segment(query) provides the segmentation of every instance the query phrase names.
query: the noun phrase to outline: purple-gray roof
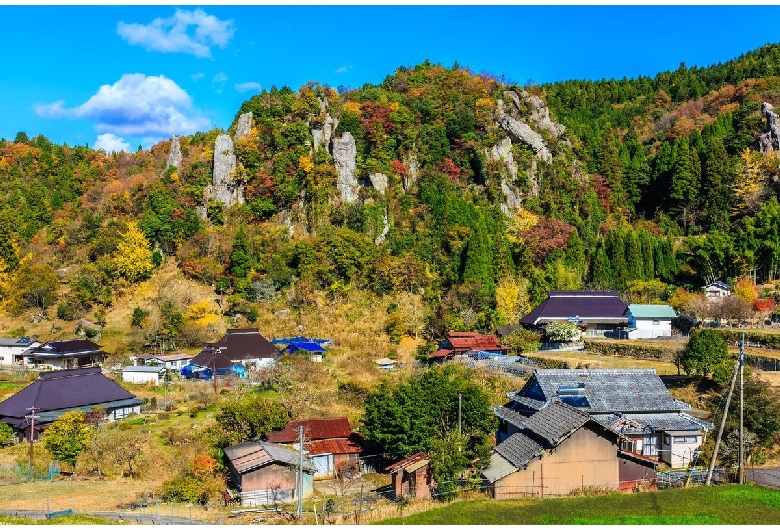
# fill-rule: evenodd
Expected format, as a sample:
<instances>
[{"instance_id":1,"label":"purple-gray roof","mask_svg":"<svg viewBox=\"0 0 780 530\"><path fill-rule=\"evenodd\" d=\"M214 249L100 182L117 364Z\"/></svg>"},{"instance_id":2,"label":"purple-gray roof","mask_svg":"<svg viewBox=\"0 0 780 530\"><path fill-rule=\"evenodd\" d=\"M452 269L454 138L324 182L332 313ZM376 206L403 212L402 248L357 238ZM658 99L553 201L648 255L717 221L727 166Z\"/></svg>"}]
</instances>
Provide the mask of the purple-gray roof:
<instances>
[{"instance_id":1,"label":"purple-gray roof","mask_svg":"<svg viewBox=\"0 0 780 530\"><path fill-rule=\"evenodd\" d=\"M30 414L29 408L35 406L37 412L43 412L99 405L105 403L136 399L134 395L104 375L99 367L92 367L40 373L39 379L0 403L0 421L14 425L19 425L26 415Z\"/></svg>"},{"instance_id":2,"label":"purple-gray roof","mask_svg":"<svg viewBox=\"0 0 780 530\"><path fill-rule=\"evenodd\" d=\"M276 358L279 354L276 348L263 336L259 332L258 328L247 328L245 329L228 329L226 334L217 343L206 344L202 352L192 359L190 363L202 366L211 366L214 351L217 350L224 354L225 360L218 355L216 360L218 368L229 367L232 363L255 359L270 358Z\"/></svg>"},{"instance_id":3,"label":"purple-gray roof","mask_svg":"<svg viewBox=\"0 0 780 530\"><path fill-rule=\"evenodd\" d=\"M521 324L532 325L545 324L555 320L562 320L578 318L584 322L620 323L628 321L625 315L627 306L619 297L617 291L549 291L548 298L541 303L521 319Z\"/></svg>"}]
</instances>

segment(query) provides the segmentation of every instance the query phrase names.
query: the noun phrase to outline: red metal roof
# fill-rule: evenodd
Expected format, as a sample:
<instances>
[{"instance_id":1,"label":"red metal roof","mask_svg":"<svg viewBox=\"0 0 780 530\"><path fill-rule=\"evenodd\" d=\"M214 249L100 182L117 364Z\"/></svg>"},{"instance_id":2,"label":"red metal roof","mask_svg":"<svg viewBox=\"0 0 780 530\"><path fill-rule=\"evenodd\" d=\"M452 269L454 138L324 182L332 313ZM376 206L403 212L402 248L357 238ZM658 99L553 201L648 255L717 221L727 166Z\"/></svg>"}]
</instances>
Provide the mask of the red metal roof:
<instances>
[{"instance_id":1,"label":"red metal roof","mask_svg":"<svg viewBox=\"0 0 780 530\"><path fill-rule=\"evenodd\" d=\"M288 422L282 431L274 431L268 434L268 441L274 443L293 443L298 441L299 434L298 430L299 426L303 426L304 432L304 438L308 440L319 440L333 438L348 438L352 433L349 423L346 417L339 418L315 419L300 420Z\"/></svg>"},{"instance_id":2,"label":"red metal roof","mask_svg":"<svg viewBox=\"0 0 780 530\"><path fill-rule=\"evenodd\" d=\"M316 440L309 443L305 443L304 447L308 452L310 456L329 454L356 454L362 452L362 446L357 442L358 438L353 436L352 438L342 439L344 438L321 440Z\"/></svg>"},{"instance_id":3,"label":"red metal roof","mask_svg":"<svg viewBox=\"0 0 780 530\"><path fill-rule=\"evenodd\" d=\"M508 349L500 344L495 336L491 335L476 335L469 337L450 337L449 341L455 351L489 350L503 350Z\"/></svg>"},{"instance_id":4,"label":"red metal roof","mask_svg":"<svg viewBox=\"0 0 780 530\"><path fill-rule=\"evenodd\" d=\"M431 357L437 358L441 357L445 357L450 354L454 353L453 350L447 349L440 349L435 352L431 354Z\"/></svg>"},{"instance_id":5,"label":"red metal roof","mask_svg":"<svg viewBox=\"0 0 780 530\"><path fill-rule=\"evenodd\" d=\"M476 332L465 332L449 331L448 334L448 338L457 338L474 337L478 335L478 333Z\"/></svg>"}]
</instances>

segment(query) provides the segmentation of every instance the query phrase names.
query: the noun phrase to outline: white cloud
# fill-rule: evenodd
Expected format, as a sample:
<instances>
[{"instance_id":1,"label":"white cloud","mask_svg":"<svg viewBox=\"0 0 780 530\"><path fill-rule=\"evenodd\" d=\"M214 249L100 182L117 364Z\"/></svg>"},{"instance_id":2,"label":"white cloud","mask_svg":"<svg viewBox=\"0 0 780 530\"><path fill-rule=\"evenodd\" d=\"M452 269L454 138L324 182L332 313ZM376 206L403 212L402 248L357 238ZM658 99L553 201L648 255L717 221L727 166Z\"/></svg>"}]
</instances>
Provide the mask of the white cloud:
<instances>
[{"instance_id":1,"label":"white cloud","mask_svg":"<svg viewBox=\"0 0 780 530\"><path fill-rule=\"evenodd\" d=\"M107 134L102 134L98 136L93 146L96 151L102 149L107 153L124 151L130 153L130 145L122 138L110 133Z\"/></svg>"},{"instance_id":2,"label":"white cloud","mask_svg":"<svg viewBox=\"0 0 780 530\"><path fill-rule=\"evenodd\" d=\"M64 101L60 100L50 104L35 104L33 108L36 114L41 117L58 118L67 114L67 111L64 107Z\"/></svg>"},{"instance_id":3,"label":"white cloud","mask_svg":"<svg viewBox=\"0 0 780 530\"><path fill-rule=\"evenodd\" d=\"M48 105L40 104L34 107L39 116L55 118L65 116L95 121L95 129L101 133L110 133L122 136L143 136L168 137L174 134L184 135L211 128L211 122L193 109L190 96L173 81L163 76L149 76L138 74L124 74L114 85L103 85L88 101L74 108L65 108L63 102L56 102Z\"/></svg>"},{"instance_id":4,"label":"white cloud","mask_svg":"<svg viewBox=\"0 0 780 530\"><path fill-rule=\"evenodd\" d=\"M200 57L211 57L211 46L225 47L232 37L235 31L232 20L223 21L198 9L191 11L177 9L172 17L166 18L157 18L148 25L133 23L129 24L121 21L117 24L117 33L131 45L138 45L149 51L180 53L185 53ZM189 30L192 25L194 31Z\"/></svg>"},{"instance_id":5,"label":"white cloud","mask_svg":"<svg viewBox=\"0 0 780 530\"><path fill-rule=\"evenodd\" d=\"M205 74L201 72L200 72L193 74L190 76L193 81L197 81L205 77Z\"/></svg>"},{"instance_id":6,"label":"white cloud","mask_svg":"<svg viewBox=\"0 0 780 530\"><path fill-rule=\"evenodd\" d=\"M349 66L346 65L342 65L342 66L335 70L334 73L345 73L352 68L353 68L353 65L349 65Z\"/></svg>"},{"instance_id":7,"label":"white cloud","mask_svg":"<svg viewBox=\"0 0 780 530\"><path fill-rule=\"evenodd\" d=\"M214 83L220 83L218 84L224 83L228 80L228 76L223 72L219 72L219 73L215 75L212 79L213 84Z\"/></svg>"},{"instance_id":8,"label":"white cloud","mask_svg":"<svg viewBox=\"0 0 780 530\"><path fill-rule=\"evenodd\" d=\"M262 88L261 84L256 82L242 82L244 83L239 83L235 85L235 90L241 93L251 91L259 92Z\"/></svg>"}]
</instances>

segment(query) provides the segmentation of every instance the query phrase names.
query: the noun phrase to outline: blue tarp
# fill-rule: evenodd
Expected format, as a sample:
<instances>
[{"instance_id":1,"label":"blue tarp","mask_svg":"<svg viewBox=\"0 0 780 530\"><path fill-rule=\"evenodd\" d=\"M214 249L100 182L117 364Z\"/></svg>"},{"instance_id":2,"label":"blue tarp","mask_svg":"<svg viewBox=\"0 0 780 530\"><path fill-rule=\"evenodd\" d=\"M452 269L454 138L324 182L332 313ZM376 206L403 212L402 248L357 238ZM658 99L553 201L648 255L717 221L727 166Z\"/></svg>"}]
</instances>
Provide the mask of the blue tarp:
<instances>
[{"instance_id":1,"label":"blue tarp","mask_svg":"<svg viewBox=\"0 0 780 530\"><path fill-rule=\"evenodd\" d=\"M187 379L195 379L212 380L212 370L207 367L202 367L197 365L189 364L183 367L180 374ZM217 375L225 375L233 372L241 378L247 378L247 373L243 366L233 364L230 369L226 368L217 368Z\"/></svg>"},{"instance_id":2,"label":"blue tarp","mask_svg":"<svg viewBox=\"0 0 780 530\"><path fill-rule=\"evenodd\" d=\"M314 353L321 353L326 351L324 347L318 343L312 342L291 342L287 348L291 354L296 352L298 350L303 350Z\"/></svg>"},{"instance_id":3,"label":"blue tarp","mask_svg":"<svg viewBox=\"0 0 780 530\"><path fill-rule=\"evenodd\" d=\"M286 346L292 343L300 342L303 343L315 343L324 346L328 346L328 347L333 345L331 340L327 339L310 338L301 336L297 336L295 337L286 337L270 340L270 343L276 345L284 345Z\"/></svg>"}]
</instances>

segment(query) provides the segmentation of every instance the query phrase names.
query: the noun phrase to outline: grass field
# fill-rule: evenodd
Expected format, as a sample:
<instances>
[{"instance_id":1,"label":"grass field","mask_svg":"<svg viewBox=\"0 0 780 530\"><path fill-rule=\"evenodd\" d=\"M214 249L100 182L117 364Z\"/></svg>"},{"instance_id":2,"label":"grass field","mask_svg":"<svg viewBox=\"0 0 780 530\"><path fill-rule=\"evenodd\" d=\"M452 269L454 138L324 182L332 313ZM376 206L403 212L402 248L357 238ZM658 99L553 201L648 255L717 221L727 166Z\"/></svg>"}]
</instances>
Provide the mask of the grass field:
<instances>
[{"instance_id":1,"label":"grass field","mask_svg":"<svg viewBox=\"0 0 780 530\"><path fill-rule=\"evenodd\" d=\"M60 516L50 519L33 519L21 517L5 516L0 516L0 525L110 525L120 524L119 522L101 517L74 514Z\"/></svg>"},{"instance_id":2,"label":"grass field","mask_svg":"<svg viewBox=\"0 0 780 530\"><path fill-rule=\"evenodd\" d=\"M630 494L616 494L594 497L585 497L533 500L494 501L485 499L457 502L425 512L408 516L386 519L376 524L412 525L447 524L478 525L501 524L639 524L645 525L712 524L742 525L747 524L776 524L780 519L780 492L748 484L740 486L727 486L699 487Z\"/></svg>"}]
</instances>

